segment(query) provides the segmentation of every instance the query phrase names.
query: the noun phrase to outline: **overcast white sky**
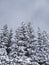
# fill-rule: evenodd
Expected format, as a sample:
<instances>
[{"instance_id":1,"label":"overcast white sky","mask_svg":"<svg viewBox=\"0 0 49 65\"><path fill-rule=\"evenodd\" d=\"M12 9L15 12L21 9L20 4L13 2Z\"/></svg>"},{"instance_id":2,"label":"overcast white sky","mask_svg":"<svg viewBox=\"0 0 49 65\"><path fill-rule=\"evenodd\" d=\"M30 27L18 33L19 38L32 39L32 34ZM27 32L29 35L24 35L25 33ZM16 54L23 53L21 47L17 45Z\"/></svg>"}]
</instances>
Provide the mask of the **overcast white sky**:
<instances>
[{"instance_id":1,"label":"overcast white sky","mask_svg":"<svg viewBox=\"0 0 49 65\"><path fill-rule=\"evenodd\" d=\"M42 29L47 30L45 31L49 32L49 0L0 0L0 30L4 24L8 24L11 29L12 26L13 30L17 29L15 28L21 25L19 24L23 21L26 23L30 21L34 24L34 26L35 30L38 26Z\"/></svg>"}]
</instances>

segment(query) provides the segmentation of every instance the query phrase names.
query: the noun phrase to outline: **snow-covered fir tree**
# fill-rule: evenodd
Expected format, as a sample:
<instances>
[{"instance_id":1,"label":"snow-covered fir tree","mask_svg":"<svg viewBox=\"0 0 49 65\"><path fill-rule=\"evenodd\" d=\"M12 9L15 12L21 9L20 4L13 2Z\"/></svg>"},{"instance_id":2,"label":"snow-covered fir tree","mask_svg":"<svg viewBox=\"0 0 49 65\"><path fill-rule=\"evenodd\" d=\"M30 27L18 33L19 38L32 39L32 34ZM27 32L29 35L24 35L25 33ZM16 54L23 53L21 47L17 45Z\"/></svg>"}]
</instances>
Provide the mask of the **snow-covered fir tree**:
<instances>
[{"instance_id":1,"label":"snow-covered fir tree","mask_svg":"<svg viewBox=\"0 0 49 65\"><path fill-rule=\"evenodd\" d=\"M30 22L27 24L27 42L26 46L27 44L26 49L27 51L26 56L31 57L31 58L36 54L35 51L35 44L36 40L35 37L36 39L33 27Z\"/></svg>"},{"instance_id":2,"label":"snow-covered fir tree","mask_svg":"<svg viewBox=\"0 0 49 65\"><path fill-rule=\"evenodd\" d=\"M11 50L10 46L11 48L12 43L13 33L11 28L8 35L8 41L7 39L8 43L6 44L7 50L6 48L7 54L9 54Z\"/></svg>"},{"instance_id":3,"label":"snow-covered fir tree","mask_svg":"<svg viewBox=\"0 0 49 65\"><path fill-rule=\"evenodd\" d=\"M44 52L46 56L46 64L48 62L49 58L49 43L48 39L49 41L48 35L45 30L44 32L43 30L42 36L43 34L43 43L44 47L43 45Z\"/></svg>"},{"instance_id":4,"label":"snow-covered fir tree","mask_svg":"<svg viewBox=\"0 0 49 65\"><path fill-rule=\"evenodd\" d=\"M44 33L42 32L41 32L40 28L38 28L38 32L37 45L36 54L37 58L37 62L41 65L46 63L46 48L47 50L46 44L48 43L46 38L45 37Z\"/></svg>"},{"instance_id":5,"label":"snow-covered fir tree","mask_svg":"<svg viewBox=\"0 0 49 65\"><path fill-rule=\"evenodd\" d=\"M7 48L7 46L6 46L8 43L8 25L6 23L1 30L1 36L0 34L1 43L0 41L1 46Z\"/></svg>"},{"instance_id":6,"label":"snow-covered fir tree","mask_svg":"<svg viewBox=\"0 0 49 65\"><path fill-rule=\"evenodd\" d=\"M41 31L39 27L38 30L37 35L35 35L36 33L34 31L32 24L29 22L28 24L24 24L24 22L22 22L21 26L16 29L15 36L13 36L13 34L12 29L8 30L8 28L7 24L4 25L0 33L0 65L49 65L49 38L47 37L49 37L47 33L45 31Z\"/></svg>"}]
</instances>

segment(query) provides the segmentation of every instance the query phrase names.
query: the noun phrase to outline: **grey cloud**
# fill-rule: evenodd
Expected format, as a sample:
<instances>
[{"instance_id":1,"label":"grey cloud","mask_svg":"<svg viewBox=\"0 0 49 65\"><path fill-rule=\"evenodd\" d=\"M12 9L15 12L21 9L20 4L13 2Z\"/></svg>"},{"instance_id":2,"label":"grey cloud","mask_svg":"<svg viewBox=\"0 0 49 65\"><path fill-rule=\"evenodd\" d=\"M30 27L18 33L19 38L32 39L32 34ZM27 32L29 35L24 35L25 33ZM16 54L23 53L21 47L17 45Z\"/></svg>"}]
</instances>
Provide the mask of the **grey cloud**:
<instances>
[{"instance_id":1,"label":"grey cloud","mask_svg":"<svg viewBox=\"0 0 49 65\"><path fill-rule=\"evenodd\" d=\"M8 27L13 27L11 28L16 29L16 27L18 27L23 20L25 23L29 21L33 22L36 29L36 25L38 28L38 26L42 29L44 29L49 32L48 30L49 24L49 0L0 0L0 22L1 26L0 24L0 30L3 24L4 25L6 23L10 26Z\"/></svg>"}]
</instances>

